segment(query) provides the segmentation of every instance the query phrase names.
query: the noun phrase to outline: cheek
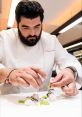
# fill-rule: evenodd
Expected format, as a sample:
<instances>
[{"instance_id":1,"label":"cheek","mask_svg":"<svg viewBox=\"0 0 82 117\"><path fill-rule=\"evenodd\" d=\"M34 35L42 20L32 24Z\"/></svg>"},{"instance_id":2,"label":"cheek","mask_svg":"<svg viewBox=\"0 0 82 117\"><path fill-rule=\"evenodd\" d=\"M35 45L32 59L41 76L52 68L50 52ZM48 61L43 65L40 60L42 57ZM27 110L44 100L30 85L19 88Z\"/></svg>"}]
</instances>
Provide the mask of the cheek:
<instances>
[{"instance_id":1,"label":"cheek","mask_svg":"<svg viewBox=\"0 0 82 117\"><path fill-rule=\"evenodd\" d=\"M40 34L41 30L38 30L36 33L37 36Z\"/></svg>"},{"instance_id":2,"label":"cheek","mask_svg":"<svg viewBox=\"0 0 82 117\"><path fill-rule=\"evenodd\" d=\"M20 29L21 32L24 37L27 37L29 35L29 31L28 31L25 29Z\"/></svg>"},{"instance_id":3,"label":"cheek","mask_svg":"<svg viewBox=\"0 0 82 117\"><path fill-rule=\"evenodd\" d=\"M18 27L21 33L24 37L27 37L29 35L29 31L21 27L21 25L18 25Z\"/></svg>"},{"instance_id":4,"label":"cheek","mask_svg":"<svg viewBox=\"0 0 82 117\"><path fill-rule=\"evenodd\" d=\"M36 35L39 36L42 31L41 27L40 30L39 28L36 32Z\"/></svg>"}]
</instances>

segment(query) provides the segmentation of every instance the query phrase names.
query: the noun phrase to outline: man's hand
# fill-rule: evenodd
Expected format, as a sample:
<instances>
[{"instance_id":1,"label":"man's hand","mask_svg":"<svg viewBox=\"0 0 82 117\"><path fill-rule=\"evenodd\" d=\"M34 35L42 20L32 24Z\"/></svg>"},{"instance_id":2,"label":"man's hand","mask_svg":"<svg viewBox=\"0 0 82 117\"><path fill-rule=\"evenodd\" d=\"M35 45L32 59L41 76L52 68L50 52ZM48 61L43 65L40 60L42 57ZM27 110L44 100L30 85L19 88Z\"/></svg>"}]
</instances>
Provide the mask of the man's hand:
<instances>
[{"instance_id":1,"label":"man's hand","mask_svg":"<svg viewBox=\"0 0 82 117\"><path fill-rule=\"evenodd\" d=\"M56 77L51 80L51 87L61 87L62 89L65 93L66 94L70 96L73 96L77 94L78 93L78 89L77 91L74 75L73 72L70 68L66 68L62 70Z\"/></svg>"},{"instance_id":2,"label":"man's hand","mask_svg":"<svg viewBox=\"0 0 82 117\"><path fill-rule=\"evenodd\" d=\"M34 88L38 88L42 86L41 85L43 84L42 78L43 79L45 80L46 78L45 79L46 75L40 68L34 67L26 67L28 68L23 68L15 70L11 73L9 77L9 81L12 85L17 86L25 86L26 87L30 85L34 87Z\"/></svg>"},{"instance_id":3,"label":"man's hand","mask_svg":"<svg viewBox=\"0 0 82 117\"><path fill-rule=\"evenodd\" d=\"M76 83L74 82L71 83L67 86L62 87L62 89L65 93L66 95L71 96L75 96L77 93L78 95L78 91L76 87Z\"/></svg>"}]
</instances>

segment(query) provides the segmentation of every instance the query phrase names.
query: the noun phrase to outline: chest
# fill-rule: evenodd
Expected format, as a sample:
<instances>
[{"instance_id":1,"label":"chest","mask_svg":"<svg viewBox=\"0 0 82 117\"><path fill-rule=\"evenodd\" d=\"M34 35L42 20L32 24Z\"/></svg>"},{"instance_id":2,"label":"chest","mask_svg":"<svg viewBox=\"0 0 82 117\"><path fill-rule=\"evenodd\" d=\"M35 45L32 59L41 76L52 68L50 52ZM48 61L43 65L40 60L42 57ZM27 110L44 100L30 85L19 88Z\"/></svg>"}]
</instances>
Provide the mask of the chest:
<instances>
[{"instance_id":1,"label":"chest","mask_svg":"<svg viewBox=\"0 0 82 117\"><path fill-rule=\"evenodd\" d=\"M48 73L52 68L54 64L55 55L55 51L53 50L49 51L45 50L41 43L39 43L39 44L33 47L31 47L27 48L22 46L23 45L17 45L16 47L16 45L12 48L6 49L5 52L6 50L5 54L6 53L4 62L5 62L4 64L8 67L14 68L18 68L32 66L40 67L42 69L46 72Z\"/></svg>"}]
</instances>

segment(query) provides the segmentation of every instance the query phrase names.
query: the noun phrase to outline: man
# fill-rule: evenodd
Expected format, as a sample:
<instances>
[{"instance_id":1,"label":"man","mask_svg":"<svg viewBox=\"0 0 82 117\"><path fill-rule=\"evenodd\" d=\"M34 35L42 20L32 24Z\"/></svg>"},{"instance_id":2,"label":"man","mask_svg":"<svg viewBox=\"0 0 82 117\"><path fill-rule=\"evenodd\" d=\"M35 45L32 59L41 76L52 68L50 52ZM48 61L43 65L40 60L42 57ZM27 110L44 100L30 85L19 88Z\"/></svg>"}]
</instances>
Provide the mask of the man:
<instances>
[{"instance_id":1,"label":"man","mask_svg":"<svg viewBox=\"0 0 82 117\"><path fill-rule=\"evenodd\" d=\"M81 70L82 70L80 63L71 55L63 48L55 36L42 31L42 26L44 15L44 11L41 5L37 2L24 0L24 1L19 2L17 6L15 11L17 24L17 29L13 28L8 30L3 30L0 34L0 74L1 92L2 94L23 92L47 90L49 84L52 71L54 65L57 66L60 72L58 73L56 77L51 80L51 86L56 87L61 87L64 92L68 95L72 96L77 94L77 92L78 92L76 87L75 80L81 78L82 76ZM76 78L76 72L78 76L78 78Z\"/></svg>"}]
</instances>

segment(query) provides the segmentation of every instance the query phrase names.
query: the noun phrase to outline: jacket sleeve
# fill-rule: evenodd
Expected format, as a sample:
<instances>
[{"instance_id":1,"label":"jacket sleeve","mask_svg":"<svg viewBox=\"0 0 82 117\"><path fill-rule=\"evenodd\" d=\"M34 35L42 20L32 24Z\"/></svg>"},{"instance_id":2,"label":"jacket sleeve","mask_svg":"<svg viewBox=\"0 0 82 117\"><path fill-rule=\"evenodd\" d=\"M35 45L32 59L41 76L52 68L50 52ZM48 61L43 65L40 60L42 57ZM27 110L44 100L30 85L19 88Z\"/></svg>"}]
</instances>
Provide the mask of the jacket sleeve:
<instances>
[{"instance_id":1,"label":"jacket sleeve","mask_svg":"<svg viewBox=\"0 0 82 117\"><path fill-rule=\"evenodd\" d=\"M57 66L57 70L60 71L62 69L66 68L67 67L71 67L76 70L76 71L78 75L77 79L76 79L81 85L82 83L82 66L75 56L72 55L65 50L67 49L64 49L56 37L55 39L55 47L56 51L55 56L56 59L55 60Z\"/></svg>"},{"instance_id":2,"label":"jacket sleeve","mask_svg":"<svg viewBox=\"0 0 82 117\"><path fill-rule=\"evenodd\" d=\"M0 68L4 68L5 67L3 63L4 58L3 58L5 53L4 52L4 48L1 35L0 33Z\"/></svg>"}]
</instances>

